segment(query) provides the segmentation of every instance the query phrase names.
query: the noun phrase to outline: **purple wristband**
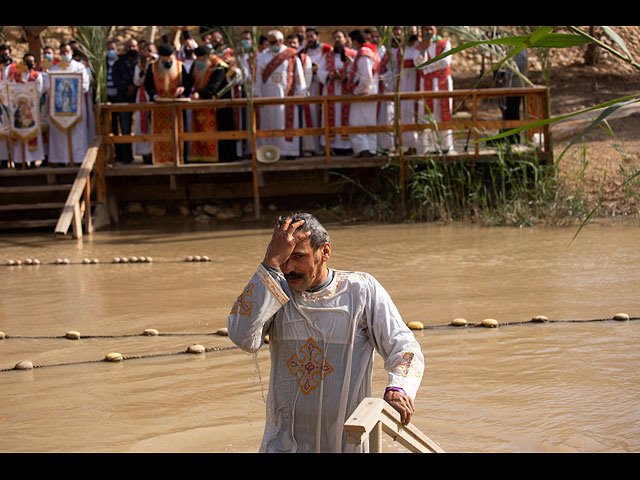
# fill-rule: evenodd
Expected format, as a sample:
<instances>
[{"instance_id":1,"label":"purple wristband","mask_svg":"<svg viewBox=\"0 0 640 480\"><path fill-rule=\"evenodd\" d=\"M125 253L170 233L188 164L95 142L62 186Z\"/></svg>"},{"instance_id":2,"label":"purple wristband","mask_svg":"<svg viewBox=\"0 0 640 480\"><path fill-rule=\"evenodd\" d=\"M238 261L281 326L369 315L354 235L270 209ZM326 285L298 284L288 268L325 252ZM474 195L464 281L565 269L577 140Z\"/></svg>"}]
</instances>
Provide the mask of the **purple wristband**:
<instances>
[{"instance_id":1,"label":"purple wristband","mask_svg":"<svg viewBox=\"0 0 640 480\"><path fill-rule=\"evenodd\" d=\"M390 391L396 391L401 393L406 396L406 392L402 388L398 387L387 387L385 390L385 394Z\"/></svg>"}]
</instances>

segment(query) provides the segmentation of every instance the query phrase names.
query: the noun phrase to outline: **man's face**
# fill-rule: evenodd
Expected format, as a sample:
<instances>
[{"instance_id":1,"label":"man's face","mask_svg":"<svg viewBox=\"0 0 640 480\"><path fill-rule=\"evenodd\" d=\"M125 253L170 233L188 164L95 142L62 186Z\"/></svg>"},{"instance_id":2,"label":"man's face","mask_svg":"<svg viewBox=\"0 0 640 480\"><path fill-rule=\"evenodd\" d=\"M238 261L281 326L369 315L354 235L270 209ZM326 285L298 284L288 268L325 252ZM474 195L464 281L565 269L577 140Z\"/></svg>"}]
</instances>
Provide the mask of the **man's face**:
<instances>
[{"instance_id":1,"label":"man's face","mask_svg":"<svg viewBox=\"0 0 640 480\"><path fill-rule=\"evenodd\" d=\"M328 243L314 252L312 248L310 239L307 239L297 244L289 258L280 268L284 275L290 288L294 291L301 292L317 285L323 280L326 272L326 266L330 253L330 246Z\"/></svg>"},{"instance_id":2,"label":"man's face","mask_svg":"<svg viewBox=\"0 0 640 480\"><path fill-rule=\"evenodd\" d=\"M134 39L132 39L128 41L127 45L127 49L133 51L138 51L138 44L136 40Z\"/></svg>"},{"instance_id":3,"label":"man's face","mask_svg":"<svg viewBox=\"0 0 640 480\"><path fill-rule=\"evenodd\" d=\"M344 47L346 43L346 39L344 34L341 32L335 32L333 36L334 44L335 47Z\"/></svg>"},{"instance_id":4,"label":"man's face","mask_svg":"<svg viewBox=\"0 0 640 480\"><path fill-rule=\"evenodd\" d=\"M221 33L219 32L214 32L212 35L212 41L213 45L222 45L223 43L223 37Z\"/></svg>"},{"instance_id":5,"label":"man's face","mask_svg":"<svg viewBox=\"0 0 640 480\"><path fill-rule=\"evenodd\" d=\"M433 37L437 32L437 30L435 26L423 26L422 30L423 38L425 39L429 39Z\"/></svg>"},{"instance_id":6,"label":"man's face","mask_svg":"<svg viewBox=\"0 0 640 480\"><path fill-rule=\"evenodd\" d=\"M306 31L305 36L306 40L309 45L314 45L317 43L318 37L315 32L310 30L311 31Z\"/></svg>"},{"instance_id":7,"label":"man's face","mask_svg":"<svg viewBox=\"0 0 640 480\"><path fill-rule=\"evenodd\" d=\"M370 37L371 39L371 43L378 45L380 42L381 38L379 33L377 30L373 30L375 31L372 31Z\"/></svg>"},{"instance_id":8,"label":"man's face","mask_svg":"<svg viewBox=\"0 0 640 480\"><path fill-rule=\"evenodd\" d=\"M274 35L269 35L268 38L268 42L271 47L279 47L282 45L283 41L280 39L279 39Z\"/></svg>"},{"instance_id":9,"label":"man's face","mask_svg":"<svg viewBox=\"0 0 640 480\"><path fill-rule=\"evenodd\" d=\"M297 50L299 47L299 42L297 37L291 37L287 39L287 46L288 46Z\"/></svg>"}]
</instances>

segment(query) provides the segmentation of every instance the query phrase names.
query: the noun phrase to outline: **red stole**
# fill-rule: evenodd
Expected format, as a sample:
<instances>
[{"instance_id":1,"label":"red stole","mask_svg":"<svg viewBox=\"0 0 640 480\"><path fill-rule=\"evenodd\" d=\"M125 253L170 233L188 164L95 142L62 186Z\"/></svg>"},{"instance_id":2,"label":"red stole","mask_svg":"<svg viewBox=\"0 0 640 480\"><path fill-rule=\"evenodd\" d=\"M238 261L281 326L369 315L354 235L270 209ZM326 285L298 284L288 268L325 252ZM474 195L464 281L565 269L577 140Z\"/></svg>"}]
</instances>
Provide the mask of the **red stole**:
<instances>
[{"instance_id":1,"label":"red stole","mask_svg":"<svg viewBox=\"0 0 640 480\"><path fill-rule=\"evenodd\" d=\"M447 66L446 68L426 74L423 74L424 82L424 91L433 91L433 79L436 78L438 82L438 91L444 91L448 90L448 81L451 71L451 67ZM444 97L440 99L440 104L441 122L451 122L450 99ZM443 53L447 45L447 39L441 39L436 42L436 52L434 58ZM426 99L425 111L428 115L433 113L433 98Z\"/></svg>"},{"instance_id":2,"label":"red stole","mask_svg":"<svg viewBox=\"0 0 640 480\"><path fill-rule=\"evenodd\" d=\"M285 96L293 96L295 89L294 79L296 62L295 61L298 52L294 49L286 46L285 50L276 55L266 66L262 74L262 80L265 84L273 72L287 59L287 76L285 92ZM288 129L293 128L294 112L294 105L285 105L285 128ZM291 142L294 138L286 136L285 140Z\"/></svg>"},{"instance_id":3,"label":"red stole","mask_svg":"<svg viewBox=\"0 0 640 480\"><path fill-rule=\"evenodd\" d=\"M154 85L159 96L166 98L173 98L176 88L182 84L182 62L178 60L174 60L171 70L161 75L158 61L154 62L151 66L153 73ZM172 112L171 108L155 109L152 114L152 127L153 133L166 133L173 132L174 128ZM169 164L175 162L176 156L173 142L153 142L153 164ZM178 114L178 121L181 121L182 116ZM182 149L179 144L180 154Z\"/></svg>"},{"instance_id":4,"label":"red stole","mask_svg":"<svg viewBox=\"0 0 640 480\"><path fill-rule=\"evenodd\" d=\"M344 62L342 67L340 70L336 70L335 63L335 54L330 53L325 56L327 68L329 72L338 72L343 76L342 85L342 95L348 91L348 82L345 76L349 66L349 62ZM350 107L350 103L349 102L341 104L341 126L347 126L349 117ZM335 103L331 101L328 105L328 118L329 126L335 126ZM329 82L327 86L327 95L331 96L335 95L335 80ZM345 47L345 53L348 58L352 60L356 57L356 50Z\"/></svg>"},{"instance_id":5,"label":"red stole","mask_svg":"<svg viewBox=\"0 0 640 480\"><path fill-rule=\"evenodd\" d=\"M354 77L357 70L357 62L361 56L365 56L374 59L374 66L372 71L375 75L379 67L380 63L379 57L377 53L377 48L375 44L365 43L358 51L353 61L352 66L349 77L348 84L348 90L351 94L354 91L359 81L354 81Z\"/></svg>"}]
</instances>

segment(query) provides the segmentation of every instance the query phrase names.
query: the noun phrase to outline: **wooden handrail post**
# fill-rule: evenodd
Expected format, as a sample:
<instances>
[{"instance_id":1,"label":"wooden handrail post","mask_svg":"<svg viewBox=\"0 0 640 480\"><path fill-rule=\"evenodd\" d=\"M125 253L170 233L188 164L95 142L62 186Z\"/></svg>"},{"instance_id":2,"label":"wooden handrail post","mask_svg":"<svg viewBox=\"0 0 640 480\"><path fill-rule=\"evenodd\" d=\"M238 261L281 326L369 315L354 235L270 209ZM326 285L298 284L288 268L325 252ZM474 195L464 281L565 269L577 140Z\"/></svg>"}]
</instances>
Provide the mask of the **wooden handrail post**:
<instances>
[{"instance_id":1,"label":"wooden handrail post","mask_svg":"<svg viewBox=\"0 0 640 480\"><path fill-rule=\"evenodd\" d=\"M381 438L382 432L389 434L394 439L414 453L444 453L443 449L436 443L424 434L412 424L402 425L399 413L383 399L369 397L364 399L345 423L344 427L349 443L360 445L368 436L371 453L381 453Z\"/></svg>"}]
</instances>

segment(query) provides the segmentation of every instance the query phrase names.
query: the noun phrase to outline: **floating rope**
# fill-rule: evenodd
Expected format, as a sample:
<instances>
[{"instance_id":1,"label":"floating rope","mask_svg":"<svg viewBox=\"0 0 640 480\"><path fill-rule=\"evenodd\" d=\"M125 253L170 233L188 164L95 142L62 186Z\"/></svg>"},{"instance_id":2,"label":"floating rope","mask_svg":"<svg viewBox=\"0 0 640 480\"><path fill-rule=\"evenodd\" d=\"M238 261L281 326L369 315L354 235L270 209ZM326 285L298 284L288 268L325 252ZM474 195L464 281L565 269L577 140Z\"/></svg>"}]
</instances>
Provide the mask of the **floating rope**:
<instances>
[{"instance_id":1,"label":"floating rope","mask_svg":"<svg viewBox=\"0 0 640 480\"><path fill-rule=\"evenodd\" d=\"M58 258L51 262L45 263L36 258L28 258L24 259L8 259L3 266L12 267L30 266L51 265L70 265L74 264L87 265L93 265L101 263L98 258L83 258L81 262L73 263L67 258ZM154 263L153 257L148 256L125 256L121 257L114 257L110 263L115 264L148 263ZM159 263L183 263L212 262L211 257L204 255L190 255L181 260L170 260Z\"/></svg>"},{"instance_id":2,"label":"floating rope","mask_svg":"<svg viewBox=\"0 0 640 480\"><path fill-rule=\"evenodd\" d=\"M457 318L446 324L425 326L420 322L410 322L406 325L413 330L484 327L489 328L495 328L499 326L509 326L539 323L583 323L613 321L622 322L640 320L640 317L631 317L625 313L619 313L609 318L581 320L555 320L549 319L545 316L537 316L527 321L510 322L500 323L494 319L485 319L479 323L470 323L461 318ZM235 345L223 347L205 347L201 345L195 344L188 347L186 351L143 355L126 356L116 352L109 353L102 359L47 365L35 365L29 361L21 361L12 368L0 369L1 372L67 365L73 365L102 362L118 362L127 360L186 354L198 354L237 349ZM155 329L147 329L139 334L101 335L82 335L77 331L70 331L62 336L19 336L7 335L0 331L0 340L13 339L68 339L73 340L99 338L121 338L139 336L204 336L213 335L228 336L227 328L221 328L215 332L195 333L160 333ZM268 335L265 339L265 343L269 343Z\"/></svg>"}]
</instances>

